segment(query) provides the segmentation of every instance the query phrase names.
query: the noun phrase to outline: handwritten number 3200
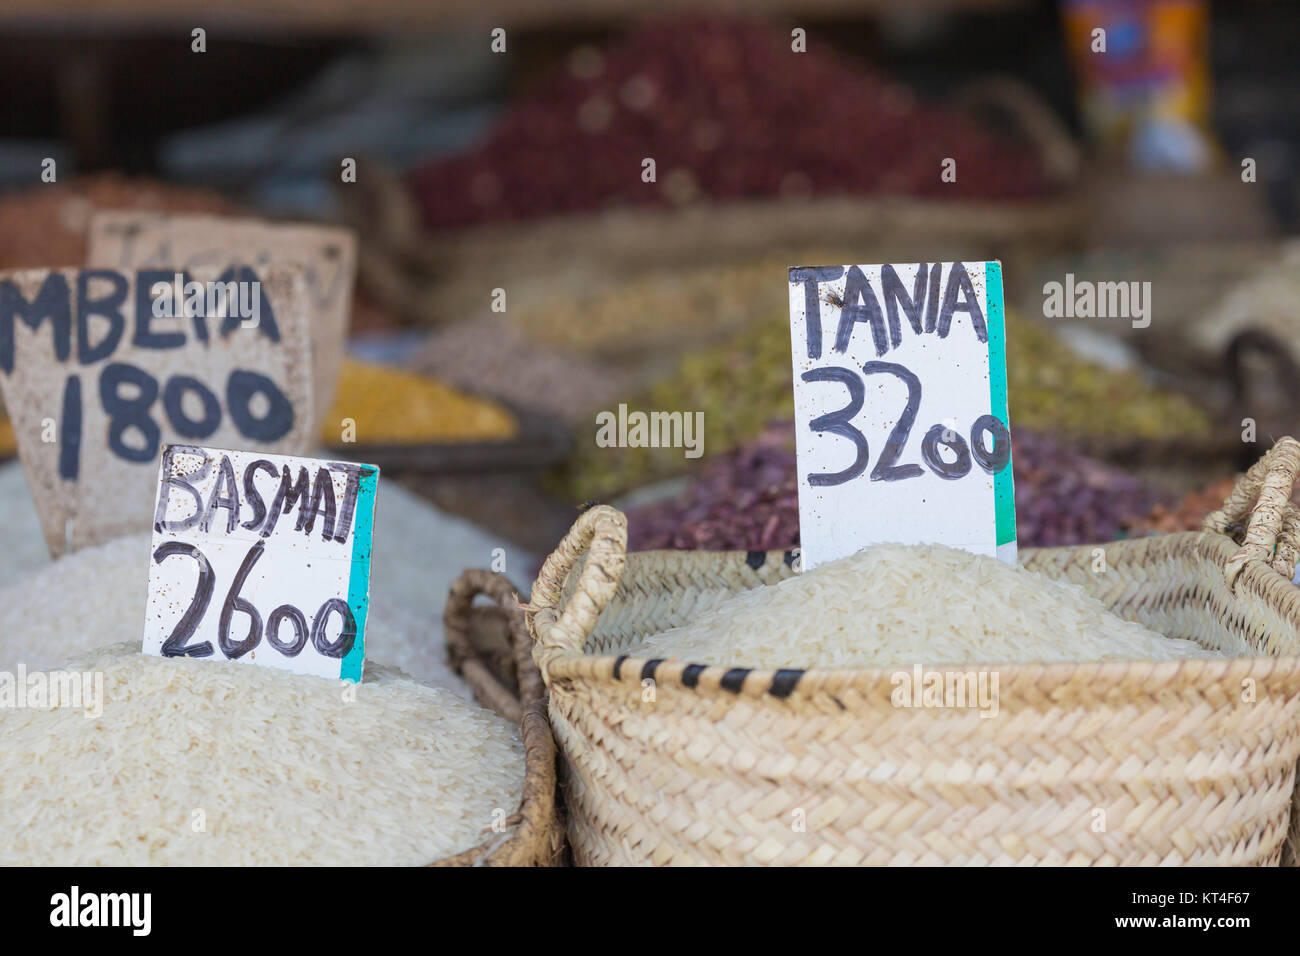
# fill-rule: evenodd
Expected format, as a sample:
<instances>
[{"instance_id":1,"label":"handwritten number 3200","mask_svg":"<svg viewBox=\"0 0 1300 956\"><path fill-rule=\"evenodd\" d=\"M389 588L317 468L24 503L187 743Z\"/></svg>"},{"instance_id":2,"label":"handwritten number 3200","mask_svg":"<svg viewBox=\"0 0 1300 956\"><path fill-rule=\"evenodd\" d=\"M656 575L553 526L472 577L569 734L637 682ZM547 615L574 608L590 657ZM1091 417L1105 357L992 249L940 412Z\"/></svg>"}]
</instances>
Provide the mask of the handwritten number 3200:
<instances>
[{"instance_id":1,"label":"handwritten number 3200","mask_svg":"<svg viewBox=\"0 0 1300 956\"><path fill-rule=\"evenodd\" d=\"M969 473L973 460L985 473L994 474L1002 470L1010 460L1010 441L1007 426L992 414L979 416L971 427L970 444L940 423L928 430L922 441L922 460L937 476L946 480L955 480ZM815 433L829 433L852 441L856 451L854 461L840 472L809 474L808 481L811 486L836 486L857 478L866 470L870 456L868 440L852 421L862 409L865 401L865 388L862 376L850 369L839 367L818 367L803 373L802 378L805 382L825 381L843 385L848 390L849 402L843 408L820 416L809 422L809 429ZM862 367L863 375L886 374L900 379L908 388L907 401L870 476L873 481L898 481L923 475L922 466L914 463L899 464L899 460L915 423L922 395L922 386L918 377L906 367L895 363L872 361ZM957 458L950 464L939 453L939 447L948 448ZM986 436L991 439L991 449L986 447Z\"/></svg>"}]
</instances>

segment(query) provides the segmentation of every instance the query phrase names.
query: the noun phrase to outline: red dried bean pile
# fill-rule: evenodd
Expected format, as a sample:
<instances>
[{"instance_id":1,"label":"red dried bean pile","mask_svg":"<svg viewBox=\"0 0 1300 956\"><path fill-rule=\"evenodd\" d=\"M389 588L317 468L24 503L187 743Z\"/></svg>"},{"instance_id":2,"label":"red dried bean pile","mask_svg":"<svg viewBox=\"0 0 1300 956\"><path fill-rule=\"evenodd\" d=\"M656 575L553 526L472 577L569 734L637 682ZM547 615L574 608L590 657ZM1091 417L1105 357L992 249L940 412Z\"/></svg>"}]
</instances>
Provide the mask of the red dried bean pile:
<instances>
[{"instance_id":1,"label":"red dried bean pile","mask_svg":"<svg viewBox=\"0 0 1300 956\"><path fill-rule=\"evenodd\" d=\"M103 210L233 215L239 210L220 194L208 190L177 186L157 180L129 178L113 173L80 177L54 185L38 185L22 191L5 194L0 200L0 270L79 266L86 261L87 230L94 213Z\"/></svg>"},{"instance_id":2,"label":"red dried bean pile","mask_svg":"<svg viewBox=\"0 0 1300 956\"><path fill-rule=\"evenodd\" d=\"M634 550L670 548L692 550L785 550L798 544L799 526L793 424L785 423L772 426L756 439L706 463L700 476L679 500L653 504L629 513L629 547Z\"/></svg>"},{"instance_id":3,"label":"red dried bean pile","mask_svg":"<svg viewBox=\"0 0 1300 956\"><path fill-rule=\"evenodd\" d=\"M412 180L430 229L595 210L616 205L678 206L702 198L718 200L779 196L793 198L884 193L951 198L1015 199L1038 195L1047 189L1041 168L1032 152L999 139L968 116L921 102L904 85L847 60L813 37L808 52L792 52L790 32L758 21L726 18L683 19L654 19L603 50L581 47L539 92L517 103L476 150L426 165ZM957 182L941 182L941 162L949 156L957 161ZM655 159L656 182L642 182L642 161Z\"/></svg>"},{"instance_id":4,"label":"red dried bean pile","mask_svg":"<svg viewBox=\"0 0 1300 956\"><path fill-rule=\"evenodd\" d=\"M679 499L647 506L629 514L630 545L635 550L667 548L695 550L787 550L798 545L798 505L792 425L775 425L756 440L708 463L690 489ZM1160 498L1134 476L1061 447L1043 436L1016 430L1013 434L1013 466L1015 478L1018 540L1023 547L1058 546L1110 541L1122 536L1125 525L1147 512Z\"/></svg>"}]
</instances>

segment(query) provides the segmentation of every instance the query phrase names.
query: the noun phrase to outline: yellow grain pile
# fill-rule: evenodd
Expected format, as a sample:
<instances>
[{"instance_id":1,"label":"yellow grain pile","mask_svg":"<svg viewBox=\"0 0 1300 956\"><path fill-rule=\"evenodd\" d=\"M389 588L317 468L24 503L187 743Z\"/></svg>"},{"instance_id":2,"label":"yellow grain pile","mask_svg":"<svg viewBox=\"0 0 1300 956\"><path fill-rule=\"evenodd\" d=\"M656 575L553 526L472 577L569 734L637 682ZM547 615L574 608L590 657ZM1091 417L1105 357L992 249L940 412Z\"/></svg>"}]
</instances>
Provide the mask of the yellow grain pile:
<instances>
[{"instance_id":1,"label":"yellow grain pile","mask_svg":"<svg viewBox=\"0 0 1300 956\"><path fill-rule=\"evenodd\" d=\"M441 382L394 367L350 360L344 362L335 401L322 426L322 441L328 445L339 445L344 438L348 420L355 423L355 441L359 444L412 444L500 441L516 438L519 430L518 422L508 410L496 402L471 396Z\"/></svg>"}]
</instances>

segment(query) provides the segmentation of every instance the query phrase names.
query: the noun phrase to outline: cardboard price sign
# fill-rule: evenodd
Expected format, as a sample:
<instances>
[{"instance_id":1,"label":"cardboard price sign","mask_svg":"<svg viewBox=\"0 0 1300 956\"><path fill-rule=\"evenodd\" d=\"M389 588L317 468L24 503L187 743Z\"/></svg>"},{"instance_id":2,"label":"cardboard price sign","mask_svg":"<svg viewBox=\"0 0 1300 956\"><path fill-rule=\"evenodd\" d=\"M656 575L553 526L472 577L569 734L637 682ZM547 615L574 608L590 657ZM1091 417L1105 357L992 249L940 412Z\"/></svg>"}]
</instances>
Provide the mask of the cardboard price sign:
<instances>
[{"instance_id":1,"label":"cardboard price sign","mask_svg":"<svg viewBox=\"0 0 1300 956\"><path fill-rule=\"evenodd\" d=\"M254 219L238 219L209 216L110 211L96 214L90 223L87 266L125 270L170 269L200 282L217 281L244 268L261 272L277 264L301 267L307 290L313 366L313 390L317 417L311 434L319 434L320 420L331 409L342 364L351 313L358 252L355 234L340 227L271 223Z\"/></svg>"},{"instance_id":2,"label":"cardboard price sign","mask_svg":"<svg viewBox=\"0 0 1300 956\"><path fill-rule=\"evenodd\" d=\"M146 528L159 452L168 442L205 440L269 451L301 453L312 440L312 369L305 286L300 268L279 265L260 272L240 271L227 283L179 283L174 270L40 270L0 273L0 385L49 550L55 555Z\"/></svg>"},{"instance_id":3,"label":"cardboard price sign","mask_svg":"<svg viewBox=\"0 0 1300 956\"><path fill-rule=\"evenodd\" d=\"M1005 363L1005 337L1001 266L997 261L796 267L789 270L802 566L805 570L882 542L944 544L1016 562L1016 535Z\"/></svg>"},{"instance_id":4,"label":"cardboard price sign","mask_svg":"<svg viewBox=\"0 0 1300 956\"><path fill-rule=\"evenodd\" d=\"M175 445L164 450L159 468L143 650L147 655L235 660L324 677L360 681L363 668L374 510L379 468L367 465Z\"/></svg>"}]
</instances>

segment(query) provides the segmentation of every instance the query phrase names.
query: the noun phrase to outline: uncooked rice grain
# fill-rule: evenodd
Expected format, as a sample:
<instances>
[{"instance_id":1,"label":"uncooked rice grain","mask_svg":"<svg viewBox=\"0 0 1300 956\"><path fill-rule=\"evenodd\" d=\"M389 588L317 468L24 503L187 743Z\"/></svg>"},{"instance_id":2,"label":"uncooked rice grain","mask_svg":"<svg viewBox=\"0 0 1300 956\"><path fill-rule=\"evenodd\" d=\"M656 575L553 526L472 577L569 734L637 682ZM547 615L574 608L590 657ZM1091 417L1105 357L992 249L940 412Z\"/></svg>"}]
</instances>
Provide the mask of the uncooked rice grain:
<instances>
[{"instance_id":1,"label":"uncooked rice grain","mask_svg":"<svg viewBox=\"0 0 1300 956\"><path fill-rule=\"evenodd\" d=\"M1166 638L1136 623L1121 620L1080 587L987 557L944 546L881 544L773 585L745 591L726 599L688 624L657 634L628 652L636 656L756 668L866 668L1118 660L1205 658L1220 656L1190 641Z\"/></svg>"},{"instance_id":2,"label":"uncooked rice grain","mask_svg":"<svg viewBox=\"0 0 1300 956\"><path fill-rule=\"evenodd\" d=\"M148 532L67 555L52 566L19 463L0 465L0 668L13 661L25 661L28 666L50 666L69 656L122 640L141 639L149 558ZM485 567L495 562L497 548L504 549L505 566L518 585L526 585L525 572L537 563L533 556L459 518L444 513L392 481L382 482L376 508L371 571L371 612L368 621L367 655L398 667L418 680L467 690L448 668L441 621L448 590L466 567ZM34 625L43 613L64 622L55 626ZM44 599L36 602L27 596L35 591Z\"/></svg>"},{"instance_id":3,"label":"uncooked rice grain","mask_svg":"<svg viewBox=\"0 0 1300 956\"><path fill-rule=\"evenodd\" d=\"M392 668L370 665L350 702L341 683L242 663L144 656L136 643L101 650L65 669L103 674L103 714L91 718L81 706L0 708L0 833L0 865L423 865L482 843L495 820L515 812L522 790L525 761L517 728L507 721L444 690L421 685Z\"/></svg>"},{"instance_id":4,"label":"uncooked rice grain","mask_svg":"<svg viewBox=\"0 0 1300 956\"><path fill-rule=\"evenodd\" d=\"M138 650L143 634L147 602L151 535L130 535L75 552L44 566L0 590L0 671L13 671L20 664L30 669L51 668L69 657L83 655L108 644L134 641ZM441 619L422 618L388 602L371 600L365 631L366 659L388 663L421 680L468 698L469 688L450 670L440 633Z\"/></svg>"}]
</instances>

